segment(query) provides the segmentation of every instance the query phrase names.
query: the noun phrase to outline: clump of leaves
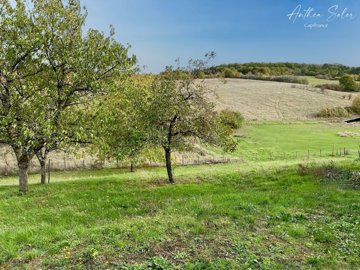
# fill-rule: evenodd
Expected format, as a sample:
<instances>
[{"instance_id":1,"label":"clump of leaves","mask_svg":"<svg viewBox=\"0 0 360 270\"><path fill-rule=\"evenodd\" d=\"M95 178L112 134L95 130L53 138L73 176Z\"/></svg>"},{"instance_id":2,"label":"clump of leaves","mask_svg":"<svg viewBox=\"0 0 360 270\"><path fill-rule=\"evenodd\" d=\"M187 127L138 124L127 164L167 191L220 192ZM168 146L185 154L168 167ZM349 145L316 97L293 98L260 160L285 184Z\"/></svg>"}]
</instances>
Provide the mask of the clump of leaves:
<instances>
[{"instance_id":1,"label":"clump of leaves","mask_svg":"<svg viewBox=\"0 0 360 270\"><path fill-rule=\"evenodd\" d=\"M356 189L360 189L360 172L353 172L351 178L350 177L350 182L353 188Z\"/></svg>"},{"instance_id":2,"label":"clump of leaves","mask_svg":"<svg viewBox=\"0 0 360 270\"><path fill-rule=\"evenodd\" d=\"M358 91L359 88L353 76L349 75L345 75L339 79L339 81L340 85L344 88L345 91Z\"/></svg>"},{"instance_id":3,"label":"clump of leaves","mask_svg":"<svg viewBox=\"0 0 360 270\"><path fill-rule=\"evenodd\" d=\"M244 118L241 114L242 113L234 111L228 110L224 110L219 113L220 122L224 125L234 130L237 129L241 128Z\"/></svg>"},{"instance_id":4,"label":"clump of leaves","mask_svg":"<svg viewBox=\"0 0 360 270\"><path fill-rule=\"evenodd\" d=\"M168 270L172 269L172 265L171 264L168 260L161 256L156 256L149 259L149 260L147 264L147 269L156 270Z\"/></svg>"}]
</instances>

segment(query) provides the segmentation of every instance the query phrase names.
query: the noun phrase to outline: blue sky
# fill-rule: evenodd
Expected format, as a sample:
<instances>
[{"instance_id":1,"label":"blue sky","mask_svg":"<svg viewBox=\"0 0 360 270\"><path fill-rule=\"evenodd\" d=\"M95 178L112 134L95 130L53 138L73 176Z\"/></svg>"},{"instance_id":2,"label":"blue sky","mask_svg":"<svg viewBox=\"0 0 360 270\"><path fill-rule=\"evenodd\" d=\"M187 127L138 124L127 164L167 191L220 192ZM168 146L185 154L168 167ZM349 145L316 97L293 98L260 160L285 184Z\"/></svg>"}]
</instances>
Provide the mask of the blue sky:
<instances>
[{"instance_id":1,"label":"blue sky","mask_svg":"<svg viewBox=\"0 0 360 270\"><path fill-rule=\"evenodd\" d=\"M116 29L116 39L123 44L129 43L132 47L131 52L137 56L140 66L146 65L146 72L157 72L161 70L167 65L172 65L177 57L184 62L191 58L201 58L207 51L214 51L218 54L213 64L257 61L258 62L278 62L282 61L310 63L339 63L354 66L360 66L360 1L356 0L323 0L319 1L269 0L102 0L81 0L82 4L86 6L89 12L87 26L107 32L111 23ZM301 5L301 13L305 14L305 10L309 8L315 9L309 14L316 17L297 18L294 24L287 15L292 13L298 5ZM328 17L333 14L327 10L334 5L338 6L336 13L342 13L345 8L344 19L339 18L329 22ZM307 26L314 24L318 25L311 29ZM330 11L335 12L335 7ZM297 16L293 15L292 20Z\"/></svg>"}]
</instances>

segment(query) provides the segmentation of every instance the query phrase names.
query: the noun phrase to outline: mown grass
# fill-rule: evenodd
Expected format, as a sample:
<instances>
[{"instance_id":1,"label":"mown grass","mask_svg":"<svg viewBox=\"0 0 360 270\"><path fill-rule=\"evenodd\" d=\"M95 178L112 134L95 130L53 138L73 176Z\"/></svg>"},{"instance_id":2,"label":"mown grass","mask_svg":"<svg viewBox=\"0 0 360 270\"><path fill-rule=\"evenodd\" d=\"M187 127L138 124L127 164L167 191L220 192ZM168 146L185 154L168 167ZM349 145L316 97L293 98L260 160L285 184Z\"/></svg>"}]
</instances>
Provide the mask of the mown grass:
<instances>
[{"instance_id":1,"label":"mown grass","mask_svg":"<svg viewBox=\"0 0 360 270\"><path fill-rule=\"evenodd\" d=\"M161 169L141 170L134 174L123 171L109 170L95 172L89 180L79 172L77 181L60 182L45 186L32 185L28 195L19 197L16 187L0 187L0 268L7 269L310 269L356 269L360 267L360 200L359 191L342 188L336 185L325 185L312 175L300 176L294 165L278 168L267 166L243 170L244 164L220 165L177 168L177 185L168 185ZM342 165L359 171L359 162L347 162Z\"/></svg>"},{"instance_id":2,"label":"mown grass","mask_svg":"<svg viewBox=\"0 0 360 270\"><path fill-rule=\"evenodd\" d=\"M280 160L303 159L309 156L313 158L324 158L343 154L345 148L345 153L354 158L359 155L360 143L360 127L347 125L340 123L318 122L295 122L291 123L271 122L255 123L247 123L241 131L237 151L232 155L243 157L247 160L251 160L255 161L260 160Z\"/></svg>"},{"instance_id":3,"label":"mown grass","mask_svg":"<svg viewBox=\"0 0 360 270\"><path fill-rule=\"evenodd\" d=\"M324 84L339 84L339 81L337 80L333 80L321 79L317 78L314 76L298 76L301 78L307 79L310 85L314 86Z\"/></svg>"}]
</instances>

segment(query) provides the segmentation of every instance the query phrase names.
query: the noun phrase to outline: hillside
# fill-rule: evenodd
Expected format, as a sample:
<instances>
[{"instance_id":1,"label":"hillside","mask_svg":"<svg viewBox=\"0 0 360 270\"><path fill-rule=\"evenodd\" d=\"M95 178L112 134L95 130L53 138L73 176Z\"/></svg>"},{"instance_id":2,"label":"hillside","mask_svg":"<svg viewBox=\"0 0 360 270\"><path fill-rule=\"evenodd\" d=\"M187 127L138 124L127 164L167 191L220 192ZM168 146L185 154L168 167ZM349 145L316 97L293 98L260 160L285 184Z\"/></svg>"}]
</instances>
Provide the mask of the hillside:
<instances>
[{"instance_id":1,"label":"hillside","mask_svg":"<svg viewBox=\"0 0 360 270\"><path fill-rule=\"evenodd\" d=\"M218 269L358 269L360 265L359 258L359 216L360 212L358 191L338 185L325 184L312 174L302 175L295 166L285 167L241 166L234 164L212 166L180 167L177 171L177 185L167 185L163 168L140 170L133 174L120 170L107 170L78 173L70 182L53 183L47 186L33 185L28 196L17 196L15 187L0 187L0 269L115 269L137 269L141 270L162 269ZM61 177L68 180L74 174L64 173ZM313 165L304 165L310 172ZM352 165L344 162L345 167Z\"/></svg>"},{"instance_id":2,"label":"hillside","mask_svg":"<svg viewBox=\"0 0 360 270\"><path fill-rule=\"evenodd\" d=\"M217 97L214 101L217 105L218 109L229 109L239 111L244 115L246 120L306 120L313 117L311 115L317 112L324 107L347 106L351 104L347 93L332 91L322 91L307 86L276 82L260 81L237 79L226 79L226 81L217 79L207 79L205 82L209 88L215 91ZM51 153L49 157L52 161L51 168L54 170L67 170L115 166L114 164L99 164L96 159L92 158L87 155L78 155L77 159L72 155L66 155L59 152L57 153ZM4 175L13 174L17 172L16 160L11 149L5 147L0 145L0 175ZM180 159L182 164L205 163L210 159L222 160L224 157L208 156L196 155L183 155ZM34 172L38 171L39 167L37 160L33 159L31 163L30 171ZM329 148L330 146L319 143L319 148ZM243 157L247 153L237 153L237 156ZM346 147L346 137L343 143ZM335 130L330 134L336 134ZM282 154L284 149L279 150ZM352 98L356 95L352 94Z\"/></svg>"},{"instance_id":3,"label":"hillside","mask_svg":"<svg viewBox=\"0 0 360 270\"><path fill-rule=\"evenodd\" d=\"M285 83L238 79L228 79L224 80L214 79L208 79L204 81L216 93L218 97L216 101L218 109L229 109L239 111L249 120L301 120L311 118L313 114L326 107L347 106L351 105L351 100L355 95L342 92L332 91L323 91L307 86Z\"/></svg>"}]
</instances>

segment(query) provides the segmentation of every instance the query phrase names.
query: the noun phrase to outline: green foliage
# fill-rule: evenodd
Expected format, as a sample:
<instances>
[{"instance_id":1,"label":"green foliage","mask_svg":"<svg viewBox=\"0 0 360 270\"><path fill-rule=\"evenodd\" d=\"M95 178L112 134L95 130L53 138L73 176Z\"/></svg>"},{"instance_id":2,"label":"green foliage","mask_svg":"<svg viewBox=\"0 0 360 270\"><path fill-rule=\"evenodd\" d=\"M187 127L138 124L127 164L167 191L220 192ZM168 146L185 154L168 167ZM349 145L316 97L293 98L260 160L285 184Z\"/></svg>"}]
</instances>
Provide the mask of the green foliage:
<instances>
[{"instance_id":1,"label":"green foliage","mask_svg":"<svg viewBox=\"0 0 360 270\"><path fill-rule=\"evenodd\" d=\"M234 130L238 129L241 127L244 120L244 119L240 112L233 111L229 110L224 110L220 112L218 116L220 119L221 124Z\"/></svg>"},{"instance_id":2,"label":"green foliage","mask_svg":"<svg viewBox=\"0 0 360 270\"><path fill-rule=\"evenodd\" d=\"M321 110L321 111L316 114L317 117L325 118L338 117L348 117L349 115L348 111L345 108L341 107L331 107L329 108L325 108Z\"/></svg>"},{"instance_id":3,"label":"green foliage","mask_svg":"<svg viewBox=\"0 0 360 270\"><path fill-rule=\"evenodd\" d=\"M226 78L237 78L241 75L240 74L236 69L232 68L224 68L223 73L223 77Z\"/></svg>"},{"instance_id":4,"label":"green foliage","mask_svg":"<svg viewBox=\"0 0 360 270\"><path fill-rule=\"evenodd\" d=\"M142 153L146 152L151 146L149 140L149 128L145 118L147 114L148 107L148 100L151 95L149 87L152 80L144 77L140 79L135 76L126 80L120 81L111 93L98 99L92 111L93 116L89 120L94 134L93 143L93 151L102 159L113 158L119 160L123 160L128 158L132 161L136 161Z\"/></svg>"},{"instance_id":5,"label":"green foliage","mask_svg":"<svg viewBox=\"0 0 360 270\"><path fill-rule=\"evenodd\" d=\"M360 114L360 95L357 95L354 99L352 103L352 107L351 107L354 112L358 114Z\"/></svg>"},{"instance_id":6,"label":"green foliage","mask_svg":"<svg viewBox=\"0 0 360 270\"><path fill-rule=\"evenodd\" d=\"M202 81L196 80L199 69L203 69L205 62L201 60L190 60L187 68L176 67L178 68L169 67L155 78L151 85L150 90L151 94L148 101L149 105L147 113L144 114L144 122L148 128L149 142L156 147L162 147L165 152L167 169L169 176L169 181L173 182L172 174L171 153L172 149L181 150L191 150L194 144L194 139L216 146L219 146L226 150L230 151L236 149L236 143L231 136L231 130L223 126L217 115L214 104L209 101L210 92Z\"/></svg>"},{"instance_id":7,"label":"green foliage","mask_svg":"<svg viewBox=\"0 0 360 270\"><path fill-rule=\"evenodd\" d=\"M169 270L173 269L173 268L170 262L161 256L156 256L158 257L153 257L149 260L147 264L147 268L145 269L152 270Z\"/></svg>"},{"instance_id":8,"label":"green foliage","mask_svg":"<svg viewBox=\"0 0 360 270\"><path fill-rule=\"evenodd\" d=\"M353 76L347 74L347 75L342 76L339 80L340 85L342 86L345 91L358 91L359 89L359 87L353 77Z\"/></svg>"},{"instance_id":9,"label":"green foliage","mask_svg":"<svg viewBox=\"0 0 360 270\"><path fill-rule=\"evenodd\" d=\"M49 0L31 1L32 9L27 9L28 1L20 0L13 7L8 0L1 0L0 5L1 18L0 25L0 33L2 45L0 49L0 116L0 142L12 147L17 157L19 166L22 170L21 187L22 191L26 191L26 175L30 160L36 152L44 147L49 151L71 143L88 140L90 135L83 126L85 115L84 111L95 97L101 93L107 93L114 85L114 77L119 78L128 73L136 61L134 57L128 57L128 49L115 41L113 28L109 37L98 31L90 28L84 36L83 30L86 18L86 11L83 11L78 0L67 1Z\"/></svg>"}]
</instances>

